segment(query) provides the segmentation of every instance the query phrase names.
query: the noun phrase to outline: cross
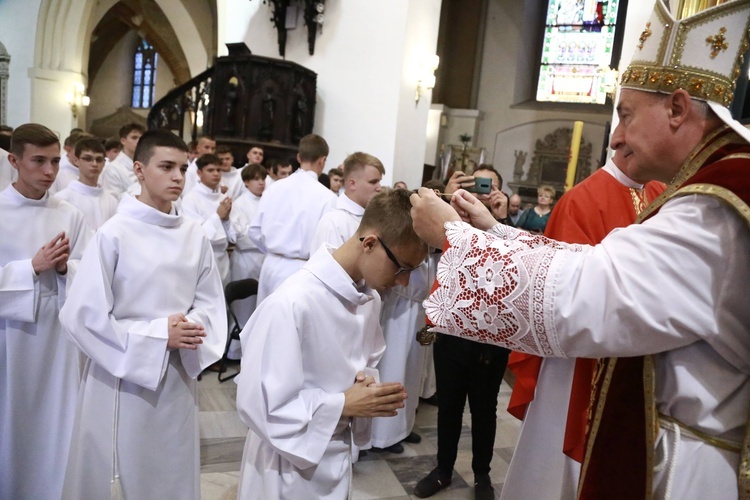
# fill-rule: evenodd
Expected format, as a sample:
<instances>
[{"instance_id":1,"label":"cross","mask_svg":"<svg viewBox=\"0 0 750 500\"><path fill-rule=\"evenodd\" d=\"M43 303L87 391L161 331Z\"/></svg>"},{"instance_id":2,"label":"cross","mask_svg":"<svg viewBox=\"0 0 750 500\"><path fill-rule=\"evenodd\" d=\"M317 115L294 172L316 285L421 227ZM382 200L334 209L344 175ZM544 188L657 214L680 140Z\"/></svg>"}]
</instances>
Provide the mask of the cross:
<instances>
[{"instance_id":1,"label":"cross","mask_svg":"<svg viewBox=\"0 0 750 500\"><path fill-rule=\"evenodd\" d=\"M645 41L651 36L652 32L650 29L651 23L651 22L646 23L646 27L641 34L639 38L640 43L638 46L639 49L642 49Z\"/></svg>"},{"instance_id":2,"label":"cross","mask_svg":"<svg viewBox=\"0 0 750 500\"><path fill-rule=\"evenodd\" d=\"M710 36L706 38L706 43L711 44L712 51L710 57L713 59L718 55L720 51L727 51L728 45L724 36L727 30L723 27L721 27L718 34L714 36Z\"/></svg>"}]
</instances>

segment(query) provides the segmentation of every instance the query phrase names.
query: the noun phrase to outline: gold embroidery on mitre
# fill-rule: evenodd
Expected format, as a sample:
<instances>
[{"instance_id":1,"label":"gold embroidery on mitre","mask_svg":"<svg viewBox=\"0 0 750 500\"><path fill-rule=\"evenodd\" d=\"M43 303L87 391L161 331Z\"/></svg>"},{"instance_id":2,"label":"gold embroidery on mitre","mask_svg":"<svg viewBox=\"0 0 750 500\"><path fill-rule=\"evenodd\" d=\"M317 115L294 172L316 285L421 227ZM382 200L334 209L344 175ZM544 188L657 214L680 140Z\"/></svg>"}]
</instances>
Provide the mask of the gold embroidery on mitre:
<instances>
[{"instance_id":1,"label":"gold embroidery on mitre","mask_svg":"<svg viewBox=\"0 0 750 500\"><path fill-rule=\"evenodd\" d=\"M640 43L637 47L641 50L643 49L643 46L646 40L652 35L652 31L650 30L651 22L646 23L646 27L641 34L639 38Z\"/></svg>"},{"instance_id":2,"label":"gold embroidery on mitre","mask_svg":"<svg viewBox=\"0 0 750 500\"><path fill-rule=\"evenodd\" d=\"M726 51L728 48L728 44L726 43L726 39L724 35L727 31L725 27L721 27L718 34L713 36L706 37L706 43L710 44L712 49L710 57L713 59L718 55L720 51Z\"/></svg>"}]
</instances>

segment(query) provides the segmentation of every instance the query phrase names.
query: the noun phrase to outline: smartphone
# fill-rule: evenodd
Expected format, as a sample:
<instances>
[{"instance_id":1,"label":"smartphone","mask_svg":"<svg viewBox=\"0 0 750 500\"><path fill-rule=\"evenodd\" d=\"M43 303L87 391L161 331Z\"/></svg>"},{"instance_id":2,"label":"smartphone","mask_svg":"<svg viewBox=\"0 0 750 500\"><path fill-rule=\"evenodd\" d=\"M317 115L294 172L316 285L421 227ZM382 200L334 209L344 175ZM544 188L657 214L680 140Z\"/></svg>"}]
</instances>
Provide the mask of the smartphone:
<instances>
[{"instance_id":1,"label":"smartphone","mask_svg":"<svg viewBox=\"0 0 750 500\"><path fill-rule=\"evenodd\" d=\"M474 179L475 185L466 189L467 191L478 194L490 194L492 185L492 179L488 178L480 177L475 177Z\"/></svg>"}]
</instances>

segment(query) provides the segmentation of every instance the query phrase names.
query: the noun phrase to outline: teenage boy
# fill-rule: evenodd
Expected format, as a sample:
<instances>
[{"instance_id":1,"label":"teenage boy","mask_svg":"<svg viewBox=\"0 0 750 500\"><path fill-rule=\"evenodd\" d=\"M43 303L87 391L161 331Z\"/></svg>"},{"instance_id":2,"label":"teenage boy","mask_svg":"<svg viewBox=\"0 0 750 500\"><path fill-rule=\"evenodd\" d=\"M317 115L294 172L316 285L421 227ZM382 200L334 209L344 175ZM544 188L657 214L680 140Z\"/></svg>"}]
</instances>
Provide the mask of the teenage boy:
<instances>
[{"instance_id":1,"label":"teenage boy","mask_svg":"<svg viewBox=\"0 0 750 500\"><path fill-rule=\"evenodd\" d=\"M253 163L262 165L264 158L264 151L262 147L258 146L252 146L248 151L246 156L248 161L247 165L253 164Z\"/></svg>"},{"instance_id":2,"label":"teenage boy","mask_svg":"<svg viewBox=\"0 0 750 500\"><path fill-rule=\"evenodd\" d=\"M185 195L191 191L198 182L197 169L197 159L206 154L214 154L216 149L216 141L211 135L205 135L200 137L196 144L194 156L195 159L189 162L188 168L185 179L185 185L183 193Z\"/></svg>"},{"instance_id":3,"label":"teenage boy","mask_svg":"<svg viewBox=\"0 0 750 500\"><path fill-rule=\"evenodd\" d=\"M230 271L230 262L227 250L229 243L236 243L237 237L230 216L233 204L232 198L221 192L220 185L222 174L220 165L221 161L214 154L206 154L196 159L197 173L199 181L190 192L185 194L181 203L182 212L185 216L194 220L200 224L212 247L223 284L229 283Z\"/></svg>"},{"instance_id":4,"label":"teenage boy","mask_svg":"<svg viewBox=\"0 0 750 500\"><path fill-rule=\"evenodd\" d=\"M243 195L246 191L242 178L240 170L236 169L233 164L234 162L234 157L229 147L225 146L221 146L216 149L216 155L221 162L221 190L229 196L235 201Z\"/></svg>"},{"instance_id":5,"label":"teenage boy","mask_svg":"<svg viewBox=\"0 0 750 500\"><path fill-rule=\"evenodd\" d=\"M104 145L105 149L106 163L111 163L117 156L119 154L121 145L118 137L114 137L107 139Z\"/></svg>"},{"instance_id":6,"label":"teenage boy","mask_svg":"<svg viewBox=\"0 0 750 500\"><path fill-rule=\"evenodd\" d=\"M32 123L19 126L13 131L9 160L18 175L18 179L0 193L0 287L0 423L0 498L60 498L73 425L80 376L81 354L64 336L58 317L60 306L65 299L65 289L90 235L82 213L67 202L49 196L48 190L54 181L60 159L60 141L52 131L41 125Z\"/></svg>"},{"instance_id":7,"label":"teenage boy","mask_svg":"<svg viewBox=\"0 0 750 500\"><path fill-rule=\"evenodd\" d=\"M331 191L338 195L340 194L340 188L342 187L344 174L343 171L343 164L340 168L334 168L330 170L328 174L330 182L330 187Z\"/></svg>"},{"instance_id":8,"label":"teenage boy","mask_svg":"<svg viewBox=\"0 0 750 500\"><path fill-rule=\"evenodd\" d=\"M75 145L79 139L93 136L81 132L74 129L63 143L63 147L64 153L61 157L58 172L55 181L49 190L50 195L54 195L67 187L73 181L79 178L79 173L73 161L74 149Z\"/></svg>"},{"instance_id":9,"label":"teenage boy","mask_svg":"<svg viewBox=\"0 0 750 500\"><path fill-rule=\"evenodd\" d=\"M135 189L139 183L133 169L133 163L134 153L140 138L146 129L142 126L135 123L131 123L120 128L119 133L120 143L122 148L119 154L110 163L103 172L101 182L104 188L112 191L119 196L131 189Z\"/></svg>"},{"instance_id":10,"label":"teenage boy","mask_svg":"<svg viewBox=\"0 0 750 500\"><path fill-rule=\"evenodd\" d=\"M374 197L368 206L357 233L337 249L327 245L316 252L308 262L260 305L241 334L243 352L242 369L238 378L237 407L241 418L250 428L245 446L238 496L243 499L347 498L350 492L351 446L368 442L371 417L391 417L403 406L406 395L400 383L379 383L375 367L385 347L379 323L380 297L375 291L408 284L410 270L419 265L426 257L426 247L413 232L407 191L388 191Z\"/></svg>"},{"instance_id":11,"label":"teenage boy","mask_svg":"<svg viewBox=\"0 0 750 500\"><path fill-rule=\"evenodd\" d=\"M273 159L269 161L268 174L266 180L266 186L268 187L278 180L285 179L291 175L293 170L290 159Z\"/></svg>"},{"instance_id":12,"label":"teenage boy","mask_svg":"<svg viewBox=\"0 0 750 500\"><path fill-rule=\"evenodd\" d=\"M371 198L381 191L381 181L385 171L383 164L379 159L367 153L358 152L350 155L345 159L343 166L344 192L336 200L336 209L324 214L317 226L311 244L311 253L315 252L323 243L328 243L336 247L340 246L354 234L359 226L365 209Z\"/></svg>"},{"instance_id":13,"label":"teenage boy","mask_svg":"<svg viewBox=\"0 0 750 500\"><path fill-rule=\"evenodd\" d=\"M100 498L164 498L199 499L199 428L196 377L209 365L221 358L226 338L226 316L221 281L210 244L199 225L175 212L174 204L182 190L187 162L187 147L181 139L166 130L150 130L143 135L134 154L134 170L142 189L138 198L124 194L116 215L101 227L86 250L78 275L59 317L72 341L90 358L84 370L63 497L67 499Z\"/></svg>"},{"instance_id":14,"label":"teenage boy","mask_svg":"<svg viewBox=\"0 0 750 500\"><path fill-rule=\"evenodd\" d=\"M318 182L318 176L322 173L329 150L328 145L321 136L310 134L300 140L298 155L300 169L283 182L276 183L265 191L249 230L249 235L258 248L266 254L259 281L258 304L274 290L288 277L302 267L309 257L312 237L318 223L325 212L334 208L337 197L330 191Z\"/></svg>"},{"instance_id":15,"label":"teenage boy","mask_svg":"<svg viewBox=\"0 0 750 500\"><path fill-rule=\"evenodd\" d=\"M71 159L79 174L78 180L74 180L64 189L56 194L56 197L67 201L79 209L84 215L87 225L94 231L115 214L119 201L116 195L110 191L104 190L98 181L105 163L105 149L101 142L94 138L84 138L77 142L74 150L71 154Z\"/></svg>"}]
</instances>

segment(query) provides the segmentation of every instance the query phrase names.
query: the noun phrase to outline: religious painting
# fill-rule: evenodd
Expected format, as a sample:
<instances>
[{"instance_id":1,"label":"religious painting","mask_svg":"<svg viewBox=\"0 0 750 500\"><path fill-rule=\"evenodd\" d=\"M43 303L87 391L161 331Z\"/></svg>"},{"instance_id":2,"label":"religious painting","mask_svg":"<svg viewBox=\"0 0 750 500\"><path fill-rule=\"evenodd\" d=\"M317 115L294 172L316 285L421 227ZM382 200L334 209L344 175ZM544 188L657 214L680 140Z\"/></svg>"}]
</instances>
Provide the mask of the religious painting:
<instances>
[{"instance_id":1,"label":"religious painting","mask_svg":"<svg viewBox=\"0 0 750 500\"><path fill-rule=\"evenodd\" d=\"M621 2L617 0L602 1L592 0L549 0L538 84L536 97L537 101L599 104L605 104L608 90L607 71L613 61L618 7Z\"/></svg>"}]
</instances>

